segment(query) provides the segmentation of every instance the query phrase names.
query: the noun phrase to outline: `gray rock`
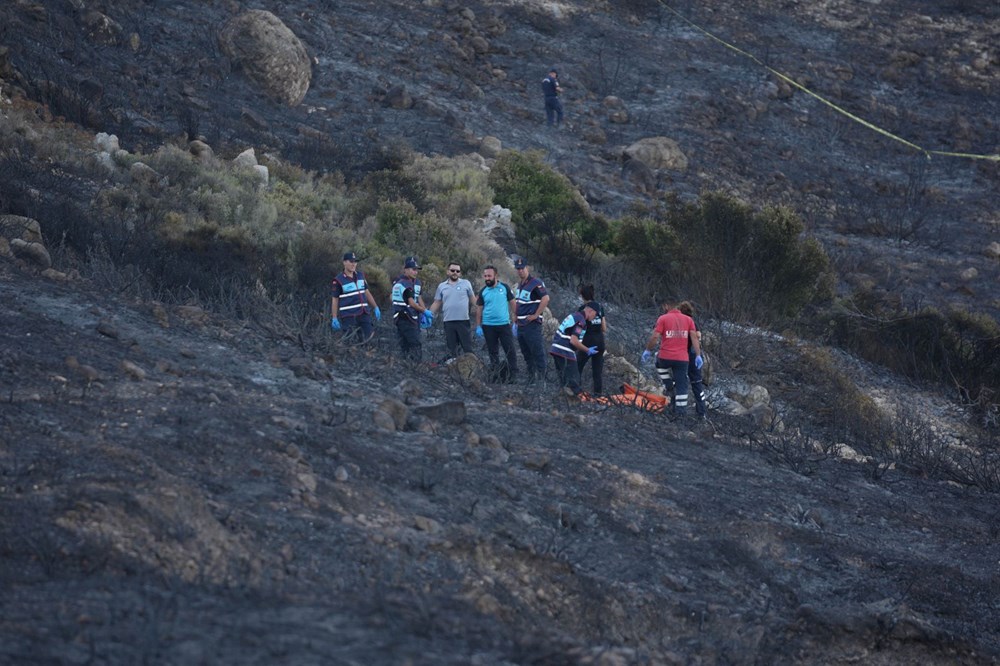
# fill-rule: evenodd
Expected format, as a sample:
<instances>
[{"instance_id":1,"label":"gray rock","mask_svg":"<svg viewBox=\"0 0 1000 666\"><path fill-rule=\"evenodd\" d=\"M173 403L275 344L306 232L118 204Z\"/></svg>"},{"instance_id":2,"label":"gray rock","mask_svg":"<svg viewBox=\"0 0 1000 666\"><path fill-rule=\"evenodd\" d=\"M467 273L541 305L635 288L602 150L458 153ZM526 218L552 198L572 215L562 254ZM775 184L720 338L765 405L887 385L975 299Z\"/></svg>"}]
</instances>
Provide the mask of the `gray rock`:
<instances>
[{"instance_id":1,"label":"gray rock","mask_svg":"<svg viewBox=\"0 0 1000 666\"><path fill-rule=\"evenodd\" d=\"M465 402L455 400L453 401L447 401L431 405L426 405L414 407L412 411L416 415L430 419L440 423L451 425L458 425L465 422L466 416L466 411Z\"/></svg>"},{"instance_id":2,"label":"gray rock","mask_svg":"<svg viewBox=\"0 0 1000 666\"><path fill-rule=\"evenodd\" d=\"M406 404L393 398L386 398L377 406L377 410L389 415L394 423L394 429L401 431L406 428L407 421L409 414L409 409Z\"/></svg>"},{"instance_id":3,"label":"gray rock","mask_svg":"<svg viewBox=\"0 0 1000 666\"><path fill-rule=\"evenodd\" d=\"M250 10L231 19L223 28L220 34L220 44L224 53L242 68L246 75L270 96L291 107L299 105L308 91L311 80L311 61L303 43L276 15L264 10Z\"/></svg>"},{"instance_id":4,"label":"gray rock","mask_svg":"<svg viewBox=\"0 0 1000 666\"><path fill-rule=\"evenodd\" d=\"M28 242L18 238L10 240L10 247L12 252L16 257L34 264L42 269L47 269L51 267L52 263L51 258L47 250L43 244L36 242Z\"/></svg>"}]
</instances>

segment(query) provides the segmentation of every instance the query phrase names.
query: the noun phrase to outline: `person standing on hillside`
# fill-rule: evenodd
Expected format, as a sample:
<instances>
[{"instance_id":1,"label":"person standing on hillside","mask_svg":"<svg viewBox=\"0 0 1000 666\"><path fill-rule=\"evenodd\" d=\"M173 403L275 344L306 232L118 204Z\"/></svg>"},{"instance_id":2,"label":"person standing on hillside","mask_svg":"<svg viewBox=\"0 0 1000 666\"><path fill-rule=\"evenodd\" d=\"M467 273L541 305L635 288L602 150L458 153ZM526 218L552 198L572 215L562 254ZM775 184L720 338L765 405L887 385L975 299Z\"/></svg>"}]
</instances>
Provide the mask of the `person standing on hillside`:
<instances>
[{"instance_id":1,"label":"person standing on hillside","mask_svg":"<svg viewBox=\"0 0 1000 666\"><path fill-rule=\"evenodd\" d=\"M558 79L558 74L555 69L551 69L546 77L542 80L541 85L544 97L547 125L550 127L554 125L559 126L563 120L563 108L562 103L559 97L561 90Z\"/></svg>"},{"instance_id":2,"label":"person standing on hillside","mask_svg":"<svg viewBox=\"0 0 1000 666\"><path fill-rule=\"evenodd\" d=\"M485 285L478 295L477 304L476 335L484 338L490 358L490 376L499 381L509 382L513 380L517 373L517 358L512 329L512 325L516 318L516 299L509 286L497 279L497 272L495 266L487 265L483 270L483 277ZM499 346L502 346L507 359L503 365L499 360Z\"/></svg>"},{"instance_id":3,"label":"person standing on hillside","mask_svg":"<svg viewBox=\"0 0 1000 666\"><path fill-rule=\"evenodd\" d=\"M597 309L594 317L588 321L585 333L582 340L583 346L589 349L587 353L577 352L577 361L578 371L582 376L583 370L588 361L591 361L593 385L593 395L600 395L603 390L603 372L604 356L606 351L605 340L605 334L607 326L607 320L601 304L595 301L595 290L592 284L581 286L579 292L585 304L580 309L581 313L588 302L595 305ZM590 347L596 347L599 351L595 354L589 353Z\"/></svg>"},{"instance_id":4,"label":"person standing on hillside","mask_svg":"<svg viewBox=\"0 0 1000 666\"><path fill-rule=\"evenodd\" d=\"M433 314L428 312L422 301L421 294L422 283L417 276L421 267L415 256L409 256L404 261L402 274L394 281L392 289L392 311L398 339L403 357L419 362L422 358L422 345L420 337L420 328L429 328L433 320Z\"/></svg>"},{"instance_id":5,"label":"person standing on hillside","mask_svg":"<svg viewBox=\"0 0 1000 666\"><path fill-rule=\"evenodd\" d=\"M374 335L373 326L369 310L374 316L376 321L380 321L381 313L368 287L364 274L357 268L358 258L354 252L348 252L343 255L343 271L334 278L331 287L331 328L336 331L343 331L343 340L356 340L360 334L360 342L366 342Z\"/></svg>"},{"instance_id":6,"label":"person standing on hillside","mask_svg":"<svg viewBox=\"0 0 1000 666\"><path fill-rule=\"evenodd\" d=\"M464 353L472 353L472 346L470 324L470 309L474 314L476 310L475 292L472 285L468 280L461 277L462 271L459 262L450 262L447 269L449 278L439 284L429 311L434 315L441 311L443 318L446 343L450 356L456 356L457 349L460 344Z\"/></svg>"},{"instance_id":7,"label":"person standing on hillside","mask_svg":"<svg viewBox=\"0 0 1000 666\"><path fill-rule=\"evenodd\" d=\"M701 339L701 331L695 331L694 335L689 338L688 345L689 362L688 367L688 377L690 384L690 392L694 396L696 404L696 414L701 419L705 418L707 412L706 397L702 373L702 365L696 361L696 354L693 347L693 342L696 338L700 345ZM676 308L682 313L693 319L694 311L693 305L687 301L683 301ZM705 356L702 355L702 362Z\"/></svg>"},{"instance_id":8,"label":"person standing on hillside","mask_svg":"<svg viewBox=\"0 0 1000 666\"><path fill-rule=\"evenodd\" d=\"M515 334L525 360L529 383L536 378L544 379L546 364L543 336L543 313L548 305L550 297L542 280L530 275L530 266L525 258L519 256L515 261L514 265L520 280L515 295L517 304L515 328Z\"/></svg>"},{"instance_id":9,"label":"person standing on hillside","mask_svg":"<svg viewBox=\"0 0 1000 666\"><path fill-rule=\"evenodd\" d=\"M578 311L571 313L562 321L554 334L549 351L553 358L563 386L568 388L574 396L579 396L583 392L580 383L580 376L577 364L577 354L581 353L594 357L598 352L597 346L586 347L582 341L584 332L601 307L596 302L588 302Z\"/></svg>"},{"instance_id":10,"label":"person standing on hillside","mask_svg":"<svg viewBox=\"0 0 1000 666\"><path fill-rule=\"evenodd\" d=\"M656 368L667 395L672 391L671 411L677 416L685 416L688 400L688 348L689 340L695 353L694 361L697 368L701 369L702 361L700 343L696 335L696 327L692 318L682 313L671 302L664 302L663 307L664 314L659 317L642 354L642 363L648 363L652 356L655 348L659 343L659 350L656 356Z\"/></svg>"}]
</instances>

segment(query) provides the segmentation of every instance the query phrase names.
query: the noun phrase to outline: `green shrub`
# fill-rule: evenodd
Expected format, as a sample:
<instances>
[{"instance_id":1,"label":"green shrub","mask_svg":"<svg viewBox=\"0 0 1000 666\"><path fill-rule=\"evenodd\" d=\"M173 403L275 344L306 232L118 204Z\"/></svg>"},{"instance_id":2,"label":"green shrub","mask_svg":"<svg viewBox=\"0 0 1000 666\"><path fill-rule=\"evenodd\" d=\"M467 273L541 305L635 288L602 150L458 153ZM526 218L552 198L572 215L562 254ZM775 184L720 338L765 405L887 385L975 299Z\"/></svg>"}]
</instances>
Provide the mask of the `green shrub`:
<instances>
[{"instance_id":1,"label":"green shrub","mask_svg":"<svg viewBox=\"0 0 1000 666\"><path fill-rule=\"evenodd\" d=\"M571 274L578 274L587 269L596 250L612 240L612 227L606 219L593 213L586 202L568 179L543 163L541 153L531 152L504 151L496 161L490 173L489 182L495 193L495 202L510 209L518 236L550 270L559 270Z\"/></svg>"},{"instance_id":2,"label":"green shrub","mask_svg":"<svg viewBox=\"0 0 1000 666\"><path fill-rule=\"evenodd\" d=\"M767 208L757 213L749 206L726 194L715 193L704 196L699 203L674 207L668 218L680 241L681 260L678 273L672 275L678 286L687 294L701 301L711 310L731 318L765 322L774 317L792 317L807 305L831 298L833 281L828 258L817 241L803 236L805 226L794 213L784 208Z\"/></svg>"},{"instance_id":3,"label":"green shrub","mask_svg":"<svg viewBox=\"0 0 1000 666\"><path fill-rule=\"evenodd\" d=\"M423 185L431 208L444 219L466 219L484 216L493 204L494 193L488 182L487 172L472 157L417 157L406 169L407 173L420 180Z\"/></svg>"}]
</instances>

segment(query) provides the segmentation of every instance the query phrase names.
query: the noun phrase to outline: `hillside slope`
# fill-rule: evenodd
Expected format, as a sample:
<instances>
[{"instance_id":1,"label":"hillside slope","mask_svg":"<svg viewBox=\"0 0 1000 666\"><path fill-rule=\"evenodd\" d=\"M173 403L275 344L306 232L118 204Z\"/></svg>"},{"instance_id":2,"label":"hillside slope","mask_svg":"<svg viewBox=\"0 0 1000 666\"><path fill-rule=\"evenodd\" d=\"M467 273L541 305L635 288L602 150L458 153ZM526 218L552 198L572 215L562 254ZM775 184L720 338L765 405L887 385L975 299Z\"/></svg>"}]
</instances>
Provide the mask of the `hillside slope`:
<instances>
[{"instance_id":1,"label":"hillside slope","mask_svg":"<svg viewBox=\"0 0 1000 666\"><path fill-rule=\"evenodd\" d=\"M356 174L380 165L382 146L448 154L479 149L482 136L495 135L505 147L544 150L549 161L573 179L596 208L614 214L651 196L672 192L688 198L714 188L738 193L756 204L792 204L834 255L847 287L873 282L905 303L952 304L996 314L1000 261L986 249L999 238L1000 162L937 156L931 158L848 119L771 74L763 64L783 72L849 112L928 150L994 154L1000 153L1000 62L995 37L1000 29L1000 8L990 1L816 2L683 4L674 9L652 0L622 3L492 2L338 2L232 3L68 2L24 0L0 7L0 45L8 48L0 75L63 116L120 136L126 149L151 148L177 135L202 136L217 149L235 154L247 146L277 151L308 167ZM272 10L302 40L313 61L311 85L302 104L292 109L272 101L220 50L218 30L232 15L256 6ZM649 135L673 137L689 160L686 170L664 169L636 185L622 169L621 148ZM560 68L569 125L557 134L545 129L538 83L550 65ZM702 28L763 61L759 64L703 33Z\"/></svg>"},{"instance_id":2,"label":"hillside slope","mask_svg":"<svg viewBox=\"0 0 1000 666\"><path fill-rule=\"evenodd\" d=\"M817 455L808 475L797 474L746 449L747 421L720 416L694 430L630 409L600 409L560 402L551 387L487 386L461 381L444 366L411 368L392 361L389 330L372 351L309 352L252 325L219 319L193 308L126 303L81 285L67 287L21 274L4 265L0 291L0 557L0 661L12 663L263 663L578 664L753 663L987 664L1000 658L996 596L996 496L894 472L872 483L861 465ZM380 406L398 418L399 429L375 411Z\"/></svg>"}]
</instances>

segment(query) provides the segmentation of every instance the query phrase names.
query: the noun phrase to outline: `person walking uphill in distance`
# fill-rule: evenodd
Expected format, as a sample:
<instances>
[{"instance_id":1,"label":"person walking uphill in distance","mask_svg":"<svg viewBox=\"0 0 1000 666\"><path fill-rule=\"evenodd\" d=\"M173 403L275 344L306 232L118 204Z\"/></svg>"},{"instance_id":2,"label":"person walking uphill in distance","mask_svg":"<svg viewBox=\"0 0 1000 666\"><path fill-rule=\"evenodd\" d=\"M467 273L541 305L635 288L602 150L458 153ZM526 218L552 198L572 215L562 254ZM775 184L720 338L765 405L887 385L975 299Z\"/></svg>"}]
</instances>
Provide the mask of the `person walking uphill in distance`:
<instances>
[{"instance_id":1,"label":"person walking uphill in distance","mask_svg":"<svg viewBox=\"0 0 1000 666\"><path fill-rule=\"evenodd\" d=\"M562 385L570 390L574 396L579 396L582 392L579 372L577 364L577 354L581 352L590 356L595 356L598 352L597 346L586 347L582 341L583 334L589 322L595 317L600 307L596 302L588 302L583 306L582 311L573 312L562 321L554 334L549 352L553 357L556 368L561 378Z\"/></svg>"},{"instance_id":2,"label":"person walking uphill in distance","mask_svg":"<svg viewBox=\"0 0 1000 666\"><path fill-rule=\"evenodd\" d=\"M588 361L591 361L593 385L593 394L600 395L603 390L603 373L604 355L606 350L605 341L605 334L607 327L607 320L601 304L595 301L595 290L592 284L580 286L579 293L585 304L579 308L581 313L588 302L597 306L595 316L588 321L585 333L582 340L584 347L588 348L588 353L581 352L577 352L577 362L578 370L582 377L583 370ZM596 347L599 351L594 355L589 354L590 347Z\"/></svg>"},{"instance_id":3,"label":"person walking uphill in distance","mask_svg":"<svg viewBox=\"0 0 1000 666\"><path fill-rule=\"evenodd\" d=\"M462 278L462 270L459 262L450 262L447 269L449 278L439 284L429 311L433 315L443 312L444 328L447 348L451 356L456 356L457 349L460 344L464 353L472 353L470 325L470 307L474 314L476 307L475 293L472 284L466 279Z\"/></svg>"},{"instance_id":4,"label":"person walking uphill in distance","mask_svg":"<svg viewBox=\"0 0 1000 666\"><path fill-rule=\"evenodd\" d=\"M690 384L690 393L694 396L696 404L696 413L699 418L704 418L706 414L706 398L702 373L702 366L698 364L693 346L693 340L701 341L701 332L697 331L689 338L688 349L689 356L688 371L688 377ZM683 301L676 307L679 311L693 319L694 311L693 305L687 301Z\"/></svg>"},{"instance_id":5,"label":"person walking uphill in distance","mask_svg":"<svg viewBox=\"0 0 1000 666\"><path fill-rule=\"evenodd\" d=\"M546 117L548 126L558 125L562 123L563 119L563 108L562 103L559 97L561 90L558 79L558 72L553 68L542 81L541 85L544 97Z\"/></svg>"},{"instance_id":6,"label":"person walking uphill in distance","mask_svg":"<svg viewBox=\"0 0 1000 666\"><path fill-rule=\"evenodd\" d=\"M420 266L415 256L409 256L404 261L402 274L394 281L392 289L392 311L398 339L403 357L416 361L422 360L422 346L420 338L420 328L429 328L433 320L433 314L428 312L421 299L421 282L417 277Z\"/></svg>"},{"instance_id":7,"label":"person walking uphill in distance","mask_svg":"<svg viewBox=\"0 0 1000 666\"><path fill-rule=\"evenodd\" d=\"M348 252L343 255L343 271L334 278L331 287L331 328L336 331L343 331L343 340L356 340L359 334L362 342L369 340L373 334L373 325L369 312L373 313L376 321L380 321L381 313L368 287L364 274L357 268L358 258L354 252Z\"/></svg>"},{"instance_id":8,"label":"person walking uphill in distance","mask_svg":"<svg viewBox=\"0 0 1000 666\"><path fill-rule=\"evenodd\" d=\"M547 361L544 346L542 320L542 315L549 302L550 298L543 281L530 275L530 266L525 258L519 256L515 261L514 265L520 280L515 295L517 304L515 328L514 332L525 360L529 383L537 377L543 380Z\"/></svg>"},{"instance_id":9,"label":"person walking uphill in distance","mask_svg":"<svg viewBox=\"0 0 1000 666\"><path fill-rule=\"evenodd\" d=\"M659 344L655 367L667 394L673 389L673 398L671 402L671 411L678 416L685 416L688 400L688 348L689 340L695 354L694 361L697 368L701 369L702 361L700 343L696 334L696 327L692 318L684 314L670 303L666 301L663 305L664 314L659 317L642 354L642 363L648 363L653 354L653 349Z\"/></svg>"},{"instance_id":10,"label":"person walking uphill in distance","mask_svg":"<svg viewBox=\"0 0 1000 666\"><path fill-rule=\"evenodd\" d=\"M508 382L513 380L517 373L517 359L512 327L516 317L516 302L514 294L506 284L498 280L496 268L488 264L483 270L483 277L485 285L479 294L477 301L478 306L476 335L485 339L490 359L490 376L497 381ZM502 346L506 356L506 364L499 363L499 346Z\"/></svg>"}]
</instances>

